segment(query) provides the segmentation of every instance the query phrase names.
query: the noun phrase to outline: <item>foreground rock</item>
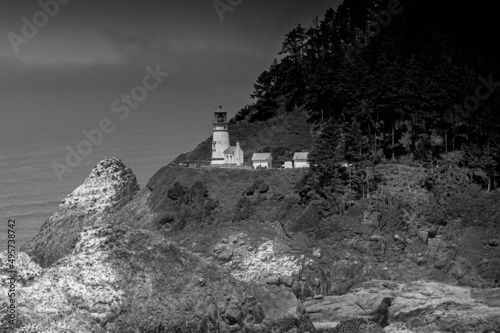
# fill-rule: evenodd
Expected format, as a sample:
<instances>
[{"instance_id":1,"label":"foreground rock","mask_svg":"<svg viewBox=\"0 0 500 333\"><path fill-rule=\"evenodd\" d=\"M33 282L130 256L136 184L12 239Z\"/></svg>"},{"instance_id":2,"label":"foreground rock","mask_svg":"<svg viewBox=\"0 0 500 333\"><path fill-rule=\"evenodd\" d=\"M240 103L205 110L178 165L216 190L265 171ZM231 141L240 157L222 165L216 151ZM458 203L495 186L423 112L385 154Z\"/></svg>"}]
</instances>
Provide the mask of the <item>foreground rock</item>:
<instances>
[{"instance_id":1,"label":"foreground rock","mask_svg":"<svg viewBox=\"0 0 500 333\"><path fill-rule=\"evenodd\" d=\"M92 171L83 183L64 199L55 213L43 224L39 233L36 237L24 245L21 249L29 255L39 264L43 267L47 267L70 252L77 241L79 232L86 226L92 226L104 221L112 214L117 211L137 193L139 189L135 175L117 158L104 158Z\"/></svg>"},{"instance_id":2,"label":"foreground rock","mask_svg":"<svg viewBox=\"0 0 500 333\"><path fill-rule=\"evenodd\" d=\"M5 252L0 253L0 282L3 286L7 283L7 279L12 276L11 264L13 263L15 268L16 274L16 280L22 283L25 283L30 280L38 276L42 273L42 269L39 265L32 261L30 257L25 253L21 252L16 254L13 262L12 260L13 258L9 256L7 251L3 251Z\"/></svg>"},{"instance_id":3,"label":"foreground rock","mask_svg":"<svg viewBox=\"0 0 500 333\"><path fill-rule=\"evenodd\" d=\"M307 311L317 327L327 327L326 323L334 324L354 318L360 318L369 319L381 325L386 332L496 332L500 327L500 289L475 289L447 285L434 282L425 282L421 281L404 284L388 281L368 281L360 287L347 294L339 296L327 296L321 299L310 300L304 303Z\"/></svg>"},{"instance_id":4,"label":"foreground rock","mask_svg":"<svg viewBox=\"0 0 500 333\"><path fill-rule=\"evenodd\" d=\"M81 234L73 252L33 279L17 285L17 329L26 332L202 332L287 332L291 333L316 332L310 320L301 304L291 291L269 285L257 286L238 281L215 264L206 261L184 250L177 245L148 230L135 230L121 226L92 227ZM6 291L0 295L0 305L8 301ZM3 317L2 328L8 324Z\"/></svg>"}]
</instances>

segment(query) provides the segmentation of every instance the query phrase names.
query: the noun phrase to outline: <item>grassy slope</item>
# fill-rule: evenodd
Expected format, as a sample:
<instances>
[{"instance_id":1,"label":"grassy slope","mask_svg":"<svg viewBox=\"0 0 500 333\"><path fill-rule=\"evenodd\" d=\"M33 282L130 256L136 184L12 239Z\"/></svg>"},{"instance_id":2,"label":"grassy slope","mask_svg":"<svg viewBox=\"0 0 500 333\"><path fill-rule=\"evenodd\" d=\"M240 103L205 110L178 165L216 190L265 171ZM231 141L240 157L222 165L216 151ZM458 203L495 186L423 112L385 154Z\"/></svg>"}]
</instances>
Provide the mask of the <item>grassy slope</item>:
<instances>
[{"instance_id":1,"label":"grassy slope","mask_svg":"<svg viewBox=\"0 0 500 333\"><path fill-rule=\"evenodd\" d=\"M306 171L302 169L260 170L216 169L171 167L167 166L159 170L150 180L148 184L149 188L153 189L153 193L150 199L150 205L153 211L161 211L163 206L170 201L167 196L168 189L172 187L175 182L179 182L184 186L189 187L199 180L207 186L209 197L216 198L219 202L219 211L222 215L230 213L234 208L243 195L243 192L258 180L263 180L270 186L265 196L270 197L277 195L293 195L296 183L301 179Z\"/></svg>"},{"instance_id":2,"label":"grassy slope","mask_svg":"<svg viewBox=\"0 0 500 333\"><path fill-rule=\"evenodd\" d=\"M279 222L291 236L290 245L301 253L309 253L310 246L321 246L325 251L325 270L346 252L365 264L379 262L360 276L351 277L353 285L372 278L388 278L407 282L419 277L473 286L483 286L494 282L500 275L499 246L489 245L490 239L498 238L498 209L490 202L498 199L500 193L481 193L476 200L467 194L470 190L452 195L448 204L443 203L444 207L437 206L433 194L420 186L421 182L426 176L426 169L400 165L384 164L376 167L385 180L382 188L384 200L376 200L371 204L364 200L358 202L342 217L334 216L329 219L319 219L305 207L298 205L295 184L301 178L303 170L266 170L258 171L170 167L163 168L150 180L148 187L153 190L147 204L155 215L168 211L177 215L176 210L166 193L176 181L189 188L196 180L206 184L209 197L217 199L220 204L211 214L215 223L210 226L196 218L189 218L185 226L191 226L180 233L179 238L195 236L199 227L203 226L201 243L214 244L222 236L224 228L237 228L258 234L269 233L265 224ZM247 196L242 193L257 180L262 180L269 185L269 191L262 195ZM339 283L345 278L343 268L339 268L338 279L327 281L331 286L330 292L339 292L351 286ZM467 212L454 219L456 205L467 207ZM369 239L372 235L380 235L385 239L384 246ZM418 238L421 232L432 234L427 242L423 242ZM386 272L383 268L387 265L393 269ZM438 214L440 209L446 209L443 215ZM473 267L484 258L480 267ZM482 220L475 221L481 214ZM255 229L263 229L259 233Z\"/></svg>"},{"instance_id":3,"label":"grassy slope","mask_svg":"<svg viewBox=\"0 0 500 333\"><path fill-rule=\"evenodd\" d=\"M299 151L308 150L312 143L309 127L304 113L300 111L295 111L271 119L265 122L247 123L240 122L236 124L229 124L230 144L235 145L238 140L244 152L245 161L250 162L253 153L263 151L272 151L275 165L279 166L282 160L291 160L294 151ZM212 136L198 145L193 151L181 155L174 160L173 163L189 161L209 161L211 158L211 150Z\"/></svg>"}]
</instances>

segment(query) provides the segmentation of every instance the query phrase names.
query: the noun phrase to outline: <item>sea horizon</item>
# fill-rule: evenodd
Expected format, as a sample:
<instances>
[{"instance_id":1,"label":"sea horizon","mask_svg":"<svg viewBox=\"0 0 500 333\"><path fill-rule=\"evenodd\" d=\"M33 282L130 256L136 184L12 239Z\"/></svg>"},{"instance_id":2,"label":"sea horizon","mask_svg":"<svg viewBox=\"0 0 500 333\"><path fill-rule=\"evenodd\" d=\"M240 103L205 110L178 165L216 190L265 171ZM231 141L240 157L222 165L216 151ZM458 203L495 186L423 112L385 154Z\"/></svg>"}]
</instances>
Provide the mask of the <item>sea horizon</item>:
<instances>
[{"instance_id":1,"label":"sea horizon","mask_svg":"<svg viewBox=\"0 0 500 333\"><path fill-rule=\"evenodd\" d=\"M65 143L70 145L81 140L81 134L76 131L58 131L47 133L46 129L31 128L28 135L19 136L11 135L16 131L5 129L1 132L5 134L3 142L5 150L0 154L0 212L3 222L0 234L1 251L7 250L7 240L8 236L7 227L8 220L15 220L15 244L17 252L22 245L37 235L42 225L57 209L62 200L76 188L81 185L99 161L106 157L117 157L134 172L141 189L145 187L149 179L162 167L166 165L182 152L169 151L161 143L167 141L176 141L161 131L149 130L149 142L146 149L142 140L128 140L133 136L133 130L127 129L117 133L108 143L96 148L94 152L82 160L81 164L74 168L72 172L64 174L61 182L53 170L52 163L56 161L63 163L65 159ZM13 147L22 147L21 151Z\"/></svg>"}]
</instances>

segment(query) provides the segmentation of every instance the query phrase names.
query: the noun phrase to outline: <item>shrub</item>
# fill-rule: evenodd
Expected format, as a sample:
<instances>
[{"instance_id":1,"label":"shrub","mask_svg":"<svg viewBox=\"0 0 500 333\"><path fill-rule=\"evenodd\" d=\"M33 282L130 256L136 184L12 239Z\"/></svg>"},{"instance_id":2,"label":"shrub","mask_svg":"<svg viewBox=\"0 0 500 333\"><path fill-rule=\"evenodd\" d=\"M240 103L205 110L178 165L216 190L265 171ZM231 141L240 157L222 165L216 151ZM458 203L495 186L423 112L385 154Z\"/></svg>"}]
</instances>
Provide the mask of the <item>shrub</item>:
<instances>
[{"instance_id":1,"label":"shrub","mask_svg":"<svg viewBox=\"0 0 500 333\"><path fill-rule=\"evenodd\" d=\"M249 187L243 192L243 195L250 196L255 195L253 194L257 191L260 193L266 193L269 189L269 185L264 182L264 180L260 179L258 179Z\"/></svg>"},{"instance_id":2,"label":"shrub","mask_svg":"<svg viewBox=\"0 0 500 333\"><path fill-rule=\"evenodd\" d=\"M167 196L171 199L175 201L180 199L180 198L184 197L187 192L187 188L183 186L178 182L175 182L173 186L172 187L168 189Z\"/></svg>"},{"instance_id":3,"label":"shrub","mask_svg":"<svg viewBox=\"0 0 500 333\"><path fill-rule=\"evenodd\" d=\"M191 187L188 193L189 193L188 204L191 204L195 202L200 204L204 202L205 198L209 196L208 188L207 187L204 183L200 181L196 181Z\"/></svg>"},{"instance_id":4,"label":"shrub","mask_svg":"<svg viewBox=\"0 0 500 333\"><path fill-rule=\"evenodd\" d=\"M251 200L246 197L242 197L238 202L234 210L233 217L232 221L236 222L250 218L250 217L252 213L252 204Z\"/></svg>"}]
</instances>

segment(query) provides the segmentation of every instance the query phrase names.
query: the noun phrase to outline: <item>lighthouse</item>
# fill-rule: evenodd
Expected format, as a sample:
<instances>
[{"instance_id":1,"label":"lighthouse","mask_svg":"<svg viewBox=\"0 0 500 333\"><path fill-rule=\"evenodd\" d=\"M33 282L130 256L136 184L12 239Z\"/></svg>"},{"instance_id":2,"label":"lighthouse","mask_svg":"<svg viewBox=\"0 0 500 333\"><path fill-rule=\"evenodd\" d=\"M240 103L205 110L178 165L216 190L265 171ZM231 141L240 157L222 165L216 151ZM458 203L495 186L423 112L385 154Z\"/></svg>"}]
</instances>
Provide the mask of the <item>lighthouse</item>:
<instances>
[{"instance_id":1,"label":"lighthouse","mask_svg":"<svg viewBox=\"0 0 500 333\"><path fill-rule=\"evenodd\" d=\"M211 165L218 165L225 164L225 155L224 153L230 146L228 127L227 116L227 112L220 107L214 113L215 117L213 121L213 133L212 150L212 154Z\"/></svg>"}]
</instances>

